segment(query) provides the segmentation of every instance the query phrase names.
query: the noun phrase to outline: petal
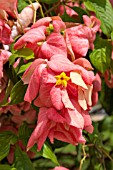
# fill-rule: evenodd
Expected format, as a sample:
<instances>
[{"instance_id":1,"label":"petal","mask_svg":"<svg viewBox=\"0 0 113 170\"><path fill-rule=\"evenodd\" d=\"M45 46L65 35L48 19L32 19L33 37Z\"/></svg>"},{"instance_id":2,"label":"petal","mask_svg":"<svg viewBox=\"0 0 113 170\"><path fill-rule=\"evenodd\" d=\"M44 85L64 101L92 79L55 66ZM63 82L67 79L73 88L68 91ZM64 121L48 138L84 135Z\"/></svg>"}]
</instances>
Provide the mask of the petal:
<instances>
[{"instance_id":1,"label":"petal","mask_svg":"<svg viewBox=\"0 0 113 170\"><path fill-rule=\"evenodd\" d=\"M72 83L73 83L84 88L84 89L88 89L82 78L80 74L76 72L72 72L71 71L70 76Z\"/></svg>"},{"instance_id":2,"label":"petal","mask_svg":"<svg viewBox=\"0 0 113 170\"><path fill-rule=\"evenodd\" d=\"M87 85L88 89L86 90L84 90L85 99L86 99L88 105L91 106L92 104L92 95L93 85L89 86L91 85Z\"/></svg>"},{"instance_id":3,"label":"petal","mask_svg":"<svg viewBox=\"0 0 113 170\"><path fill-rule=\"evenodd\" d=\"M84 127L86 127L92 125L92 121L90 116L88 112L89 111L82 111L82 115L84 119Z\"/></svg>"},{"instance_id":4,"label":"petal","mask_svg":"<svg viewBox=\"0 0 113 170\"><path fill-rule=\"evenodd\" d=\"M38 67L37 67L32 75L27 89L26 93L24 97L24 100L31 103L32 100L35 99L35 98L38 94L39 89L40 77L38 73Z\"/></svg>"},{"instance_id":5,"label":"petal","mask_svg":"<svg viewBox=\"0 0 113 170\"><path fill-rule=\"evenodd\" d=\"M16 12L17 15L17 0L8 0L8 1L5 1L5 2L2 0L0 1L0 8L4 9L6 12L8 12L12 17L16 18L15 12ZM14 11L16 11L14 12Z\"/></svg>"},{"instance_id":6,"label":"petal","mask_svg":"<svg viewBox=\"0 0 113 170\"><path fill-rule=\"evenodd\" d=\"M33 24L31 28L34 29L32 28L37 28L41 26L48 26L51 21L52 21L51 17L45 17L43 18L42 18L37 21Z\"/></svg>"},{"instance_id":7,"label":"petal","mask_svg":"<svg viewBox=\"0 0 113 170\"><path fill-rule=\"evenodd\" d=\"M84 128L87 132L92 133L93 133L94 128L91 124L90 126L88 126Z\"/></svg>"},{"instance_id":8,"label":"petal","mask_svg":"<svg viewBox=\"0 0 113 170\"><path fill-rule=\"evenodd\" d=\"M38 107L44 107L45 105L41 102L40 97L39 95L34 101L34 105Z\"/></svg>"},{"instance_id":9,"label":"petal","mask_svg":"<svg viewBox=\"0 0 113 170\"><path fill-rule=\"evenodd\" d=\"M35 43L40 42L45 40L45 33L46 27L44 26L40 26L42 27L32 29L28 31L15 43L14 48L16 50L17 50L25 46L27 42L28 43L33 43L31 44ZM38 49L38 44L37 47Z\"/></svg>"},{"instance_id":10,"label":"petal","mask_svg":"<svg viewBox=\"0 0 113 170\"><path fill-rule=\"evenodd\" d=\"M76 109L75 107L75 110L67 109L67 112L65 114L65 118L67 122L68 125L71 125L77 128L79 128L83 129L84 127L84 119L81 113L79 113Z\"/></svg>"},{"instance_id":11,"label":"petal","mask_svg":"<svg viewBox=\"0 0 113 170\"><path fill-rule=\"evenodd\" d=\"M41 49L41 54L43 57L44 58L50 58L54 55L59 54L63 55L67 57L67 49L65 41L63 37L60 33L51 33L50 36L48 36L47 40L42 44ZM40 54L39 57L41 57Z\"/></svg>"},{"instance_id":12,"label":"petal","mask_svg":"<svg viewBox=\"0 0 113 170\"><path fill-rule=\"evenodd\" d=\"M76 59L73 63L79 65L88 70L93 70L93 66L92 68L91 64L87 59L83 58L78 58L80 59Z\"/></svg>"},{"instance_id":13,"label":"petal","mask_svg":"<svg viewBox=\"0 0 113 170\"><path fill-rule=\"evenodd\" d=\"M52 84L47 84L43 83L40 88L39 94L40 98L42 104L47 107L51 107L52 106L52 102L50 93L53 86Z\"/></svg>"},{"instance_id":14,"label":"petal","mask_svg":"<svg viewBox=\"0 0 113 170\"><path fill-rule=\"evenodd\" d=\"M65 123L66 122L64 118L63 119L62 115L59 114L54 108L50 108L49 110L48 108L47 115L48 119L49 119L57 123Z\"/></svg>"},{"instance_id":15,"label":"petal","mask_svg":"<svg viewBox=\"0 0 113 170\"><path fill-rule=\"evenodd\" d=\"M57 110L61 110L63 107L62 98L61 89L59 87L53 86L50 92L51 100L53 105Z\"/></svg>"},{"instance_id":16,"label":"petal","mask_svg":"<svg viewBox=\"0 0 113 170\"><path fill-rule=\"evenodd\" d=\"M61 92L62 97L62 101L66 109L67 108L74 109L74 107L70 100L66 89L63 89Z\"/></svg>"},{"instance_id":17,"label":"petal","mask_svg":"<svg viewBox=\"0 0 113 170\"><path fill-rule=\"evenodd\" d=\"M42 59L37 59L35 60L34 61L28 68L24 73L22 77L22 82L23 80L24 84L28 84L33 73L36 68L37 67L41 64L47 63Z\"/></svg>"},{"instance_id":18,"label":"petal","mask_svg":"<svg viewBox=\"0 0 113 170\"><path fill-rule=\"evenodd\" d=\"M85 110L87 110L87 104L85 99L84 92L80 89L78 89L78 101L80 106Z\"/></svg>"},{"instance_id":19,"label":"petal","mask_svg":"<svg viewBox=\"0 0 113 170\"><path fill-rule=\"evenodd\" d=\"M50 60L51 61L47 61L48 66L54 71L57 72L68 72L76 69L76 66L69 60L64 56L60 54L56 55L53 55Z\"/></svg>"}]
</instances>

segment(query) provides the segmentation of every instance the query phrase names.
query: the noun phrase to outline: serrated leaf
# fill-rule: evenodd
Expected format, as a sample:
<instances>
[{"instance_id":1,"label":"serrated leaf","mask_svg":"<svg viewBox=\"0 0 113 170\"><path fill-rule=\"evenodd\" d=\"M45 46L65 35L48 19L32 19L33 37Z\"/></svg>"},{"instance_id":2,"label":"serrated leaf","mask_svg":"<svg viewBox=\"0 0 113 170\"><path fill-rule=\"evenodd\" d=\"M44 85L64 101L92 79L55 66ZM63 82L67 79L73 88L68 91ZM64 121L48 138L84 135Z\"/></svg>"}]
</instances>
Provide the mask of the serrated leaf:
<instances>
[{"instance_id":1,"label":"serrated leaf","mask_svg":"<svg viewBox=\"0 0 113 170\"><path fill-rule=\"evenodd\" d=\"M90 58L91 62L96 69L103 73L110 67L111 61L111 57L112 47L110 43L108 41L97 36L97 37L94 43L95 47L95 51L94 49L90 55Z\"/></svg>"},{"instance_id":2,"label":"serrated leaf","mask_svg":"<svg viewBox=\"0 0 113 170\"><path fill-rule=\"evenodd\" d=\"M23 152L19 147L20 146L16 146L15 152L15 156L14 167L18 169L16 170L35 170L32 163L27 154L28 153Z\"/></svg>"},{"instance_id":3,"label":"serrated leaf","mask_svg":"<svg viewBox=\"0 0 113 170\"><path fill-rule=\"evenodd\" d=\"M92 50L94 51L90 54L90 58L91 62L95 68L101 72L102 73L104 73L107 69L108 68L106 58L106 49L104 48L100 48L102 49L98 49Z\"/></svg>"},{"instance_id":4,"label":"serrated leaf","mask_svg":"<svg viewBox=\"0 0 113 170\"><path fill-rule=\"evenodd\" d=\"M44 144L43 148L43 152L42 155L44 158L48 158L49 159L57 165L59 165L59 163L56 156L49 145L48 144Z\"/></svg>"},{"instance_id":5,"label":"serrated leaf","mask_svg":"<svg viewBox=\"0 0 113 170\"><path fill-rule=\"evenodd\" d=\"M48 4L53 4L59 1L60 0L39 0L39 2L40 2Z\"/></svg>"},{"instance_id":6,"label":"serrated leaf","mask_svg":"<svg viewBox=\"0 0 113 170\"><path fill-rule=\"evenodd\" d=\"M26 146L29 138L32 132L32 129L28 127L29 126L25 123L21 126L20 127L18 132L18 136L21 141L22 139L23 144Z\"/></svg>"},{"instance_id":7,"label":"serrated leaf","mask_svg":"<svg viewBox=\"0 0 113 170\"><path fill-rule=\"evenodd\" d=\"M104 34L110 37L111 32L113 29L113 9L109 1L110 0L86 0L84 3L87 9L96 13L97 19L98 17L101 21L101 28Z\"/></svg>"},{"instance_id":8,"label":"serrated leaf","mask_svg":"<svg viewBox=\"0 0 113 170\"><path fill-rule=\"evenodd\" d=\"M113 30L111 33L111 39L113 42Z\"/></svg>"},{"instance_id":9,"label":"serrated leaf","mask_svg":"<svg viewBox=\"0 0 113 170\"><path fill-rule=\"evenodd\" d=\"M26 70L30 65L32 62L29 62L29 63L22 65L19 70L17 74L20 74L24 72L25 70L26 72Z\"/></svg>"},{"instance_id":10,"label":"serrated leaf","mask_svg":"<svg viewBox=\"0 0 113 170\"><path fill-rule=\"evenodd\" d=\"M21 80L15 84L11 91L10 99L11 98L10 104L16 104L20 103L24 101L24 97L27 87L26 85L23 85L23 82Z\"/></svg>"},{"instance_id":11,"label":"serrated leaf","mask_svg":"<svg viewBox=\"0 0 113 170\"><path fill-rule=\"evenodd\" d=\"M10 149L10 144L14 144L17 140L17 139L16 135L9 131L4 131L6 132L1 132L0 135L0 160L4 159L8 154Z\"/></svg>"}]
</instances>

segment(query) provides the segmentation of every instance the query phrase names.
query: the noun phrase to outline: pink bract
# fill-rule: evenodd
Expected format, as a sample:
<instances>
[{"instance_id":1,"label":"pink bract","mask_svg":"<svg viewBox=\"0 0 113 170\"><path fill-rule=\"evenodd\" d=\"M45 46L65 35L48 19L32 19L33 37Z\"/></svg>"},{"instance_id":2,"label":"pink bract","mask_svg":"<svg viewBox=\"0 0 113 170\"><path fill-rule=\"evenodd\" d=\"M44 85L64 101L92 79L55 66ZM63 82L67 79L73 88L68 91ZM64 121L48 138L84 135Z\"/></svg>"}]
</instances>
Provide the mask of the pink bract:
<instances>
[{"instance_id":1,"label":"pink bract","mask_svg":"<svg viewBox=\"0 0 113 170\"><path fill-rule=\"evenodd\" d=\"M86 55L88 51L88 49L92 49L92 50L94 49L94 45L93 43L96 37L96 32L100 30L100 22L97 18L92 16L89 18L88 16L84 15L83 17L84 23L85 25L80 24L80 25L74 27L68 28L66 30L67 37L66 40L69 45L69 40L70 42L70 46L68 47L70 52L72 53L69 54L73 56L72 52L71 51L73 51L75 55L75 58L79 58L85 56L86 56Z\"/></svg>"},{"instance_id":2,"label":"pink bract","mask_svg":"<svg viewBox=\"0 0 113 170\"><path fill-rule=\"evenodd\" d=\"M14 47L15 49L19 49L26 45L26 47L32 49L35 54L36 58L47 58L47 59L51 58L52 55L57 54L61 54L67 56L67 50L65 40L62 34L61 34L65 29L65 25L63 21L58 17L54 17L52 18L49 17L38 20L33 26L32 26L30 30L25 33L15 44Z\"/></svg>"},{"instance_id":3,"label":"pink bract","mask_svg":"<svg viewBox=\"0 0 113 170\"><path fill-rule=\"evenodd\" d=\"M13 39L11 37L11 28L6 24L4 20L0 19L0 41L4 44L9 44L13 42Z\"/></svg>"},{"instance_id":4,"label":"pink bract","mask_svg":"<svg viewBox=\"0 0 113 170\"><path fill-rule=\"evenodd\" d=\"M9 0L4 2L4 0L0 0L0 8L5 10L5 11L9 13L9 15L10 15L15 18L16 18L17 12L18 14L17 9L17 0Z\"/></svg>"},{"instance_id":5,"label":"pink bract","mask_svg":"<svg viewBox=\"0 0 113 170\"><path fill-rule=\"evenodd\" d=\"M60 110L64 107L72 109L74 109L74 107L71 101L71 98L77 98L81 107L85 110L87 110L89 105L90 107L92 104L91 99L93 87L92 83L95 78L92 71L88 71L81 66L77 64L74 64L71 62L66 58L60 55L54 55L49 62L48 60L47 62L48 68L44 68L42 72L41 82L40 85L39 94L40 100L43 105L43 106L50 107L52 104L56 109ZM57 81L55 77L55 76L59 75L59 76L64 72L66 76L68 76L70 80L68 81L66 87L62 86L62 84L60 85L56 85ZM39 99L39 98L35 100L35 103L38 107L37 103L37 102ZM29 101L29 97L28 100L26 97L27 101ZM45 87L47 86L48 88ZM30 88L29 91L30 93Z\"/></svg>"},{"instance_id":6,"label":"pink bract","mask_svg":"<svg viewBox=\"0 0 113 170\"><path fill-rule=\"evenodd\" d=\"M3 77L3 65L8 61L10 56L11 56L11 52L3 50L0 50L0 82L2 77Z\"/></svg>"},{"instance_id":7,"label":"pink bract","mask_svg":"<svg viewBox=\"0 0 113 170\"><path fill-rule=\"evenodd\" d=\"M38 150L41 150L42 146L47 138L48 136L52 144L54 142L54 138L55 138L62 141L70 143L74 145L77 145L79 143L85 143L85 140L83 136L82 135L82 129L68 124L66 120L65 116L63 116L61 112L60 115L55 109L51 107L52 108L48 108L42 107L44 108L40 108L37 125L30 138L28 142L27 148L30 149L36 142L38 146Z\"/></svg>"}]
</instances>

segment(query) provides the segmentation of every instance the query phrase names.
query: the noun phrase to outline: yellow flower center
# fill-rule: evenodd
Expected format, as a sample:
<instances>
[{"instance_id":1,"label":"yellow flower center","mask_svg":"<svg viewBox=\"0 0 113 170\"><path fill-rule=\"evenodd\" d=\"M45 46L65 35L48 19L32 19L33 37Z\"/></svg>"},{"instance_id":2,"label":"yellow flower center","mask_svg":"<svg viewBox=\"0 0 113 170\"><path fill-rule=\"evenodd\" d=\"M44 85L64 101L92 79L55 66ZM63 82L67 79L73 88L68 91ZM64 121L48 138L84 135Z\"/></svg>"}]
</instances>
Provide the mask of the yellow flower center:
<instances>
[{"instance_id":1,"label":"yellow flower center","mask_svg":"<svg viewBox=\"0 0 113 170\"><path fill-rule=\"evenodd\" d=\"M57 78L56 85L61 85L65 87L67 87L67 81L71 80L70 79L70 77L66 76L67 75L63 72L59 75L55 76L56 80Z\"/></svg>"}]
</instances>

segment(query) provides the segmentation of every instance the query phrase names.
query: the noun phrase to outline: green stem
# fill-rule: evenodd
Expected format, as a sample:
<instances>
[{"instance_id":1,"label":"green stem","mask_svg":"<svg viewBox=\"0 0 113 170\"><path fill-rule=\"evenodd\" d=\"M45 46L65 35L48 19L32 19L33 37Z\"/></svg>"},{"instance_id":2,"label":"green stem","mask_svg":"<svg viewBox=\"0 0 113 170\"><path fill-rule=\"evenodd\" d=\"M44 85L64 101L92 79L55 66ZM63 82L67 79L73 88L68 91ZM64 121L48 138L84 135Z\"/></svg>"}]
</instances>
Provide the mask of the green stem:
<instances>
[{"instance_id":1,"label":"green stem","mask_svg":"<svg viewBox=\"0 0 113 170\"><path fill-rule=\"evenodd\" d=\"M43 19L45 17L42 9L42 5L37 1L39 0L35 0L36 2L40 4L40 12Z\"/></svg>"},{"instance_id":2,"label":"green stem","mask_svg":"<svg viewBox=\"0 0 113 170\"><path fill-rule=\"evenodd\" d=\"M49 13L55 9L59 6L61 2L58 2L58 3L48 10L43 14L45 15Z\"/></svg>"}]
</instances>

